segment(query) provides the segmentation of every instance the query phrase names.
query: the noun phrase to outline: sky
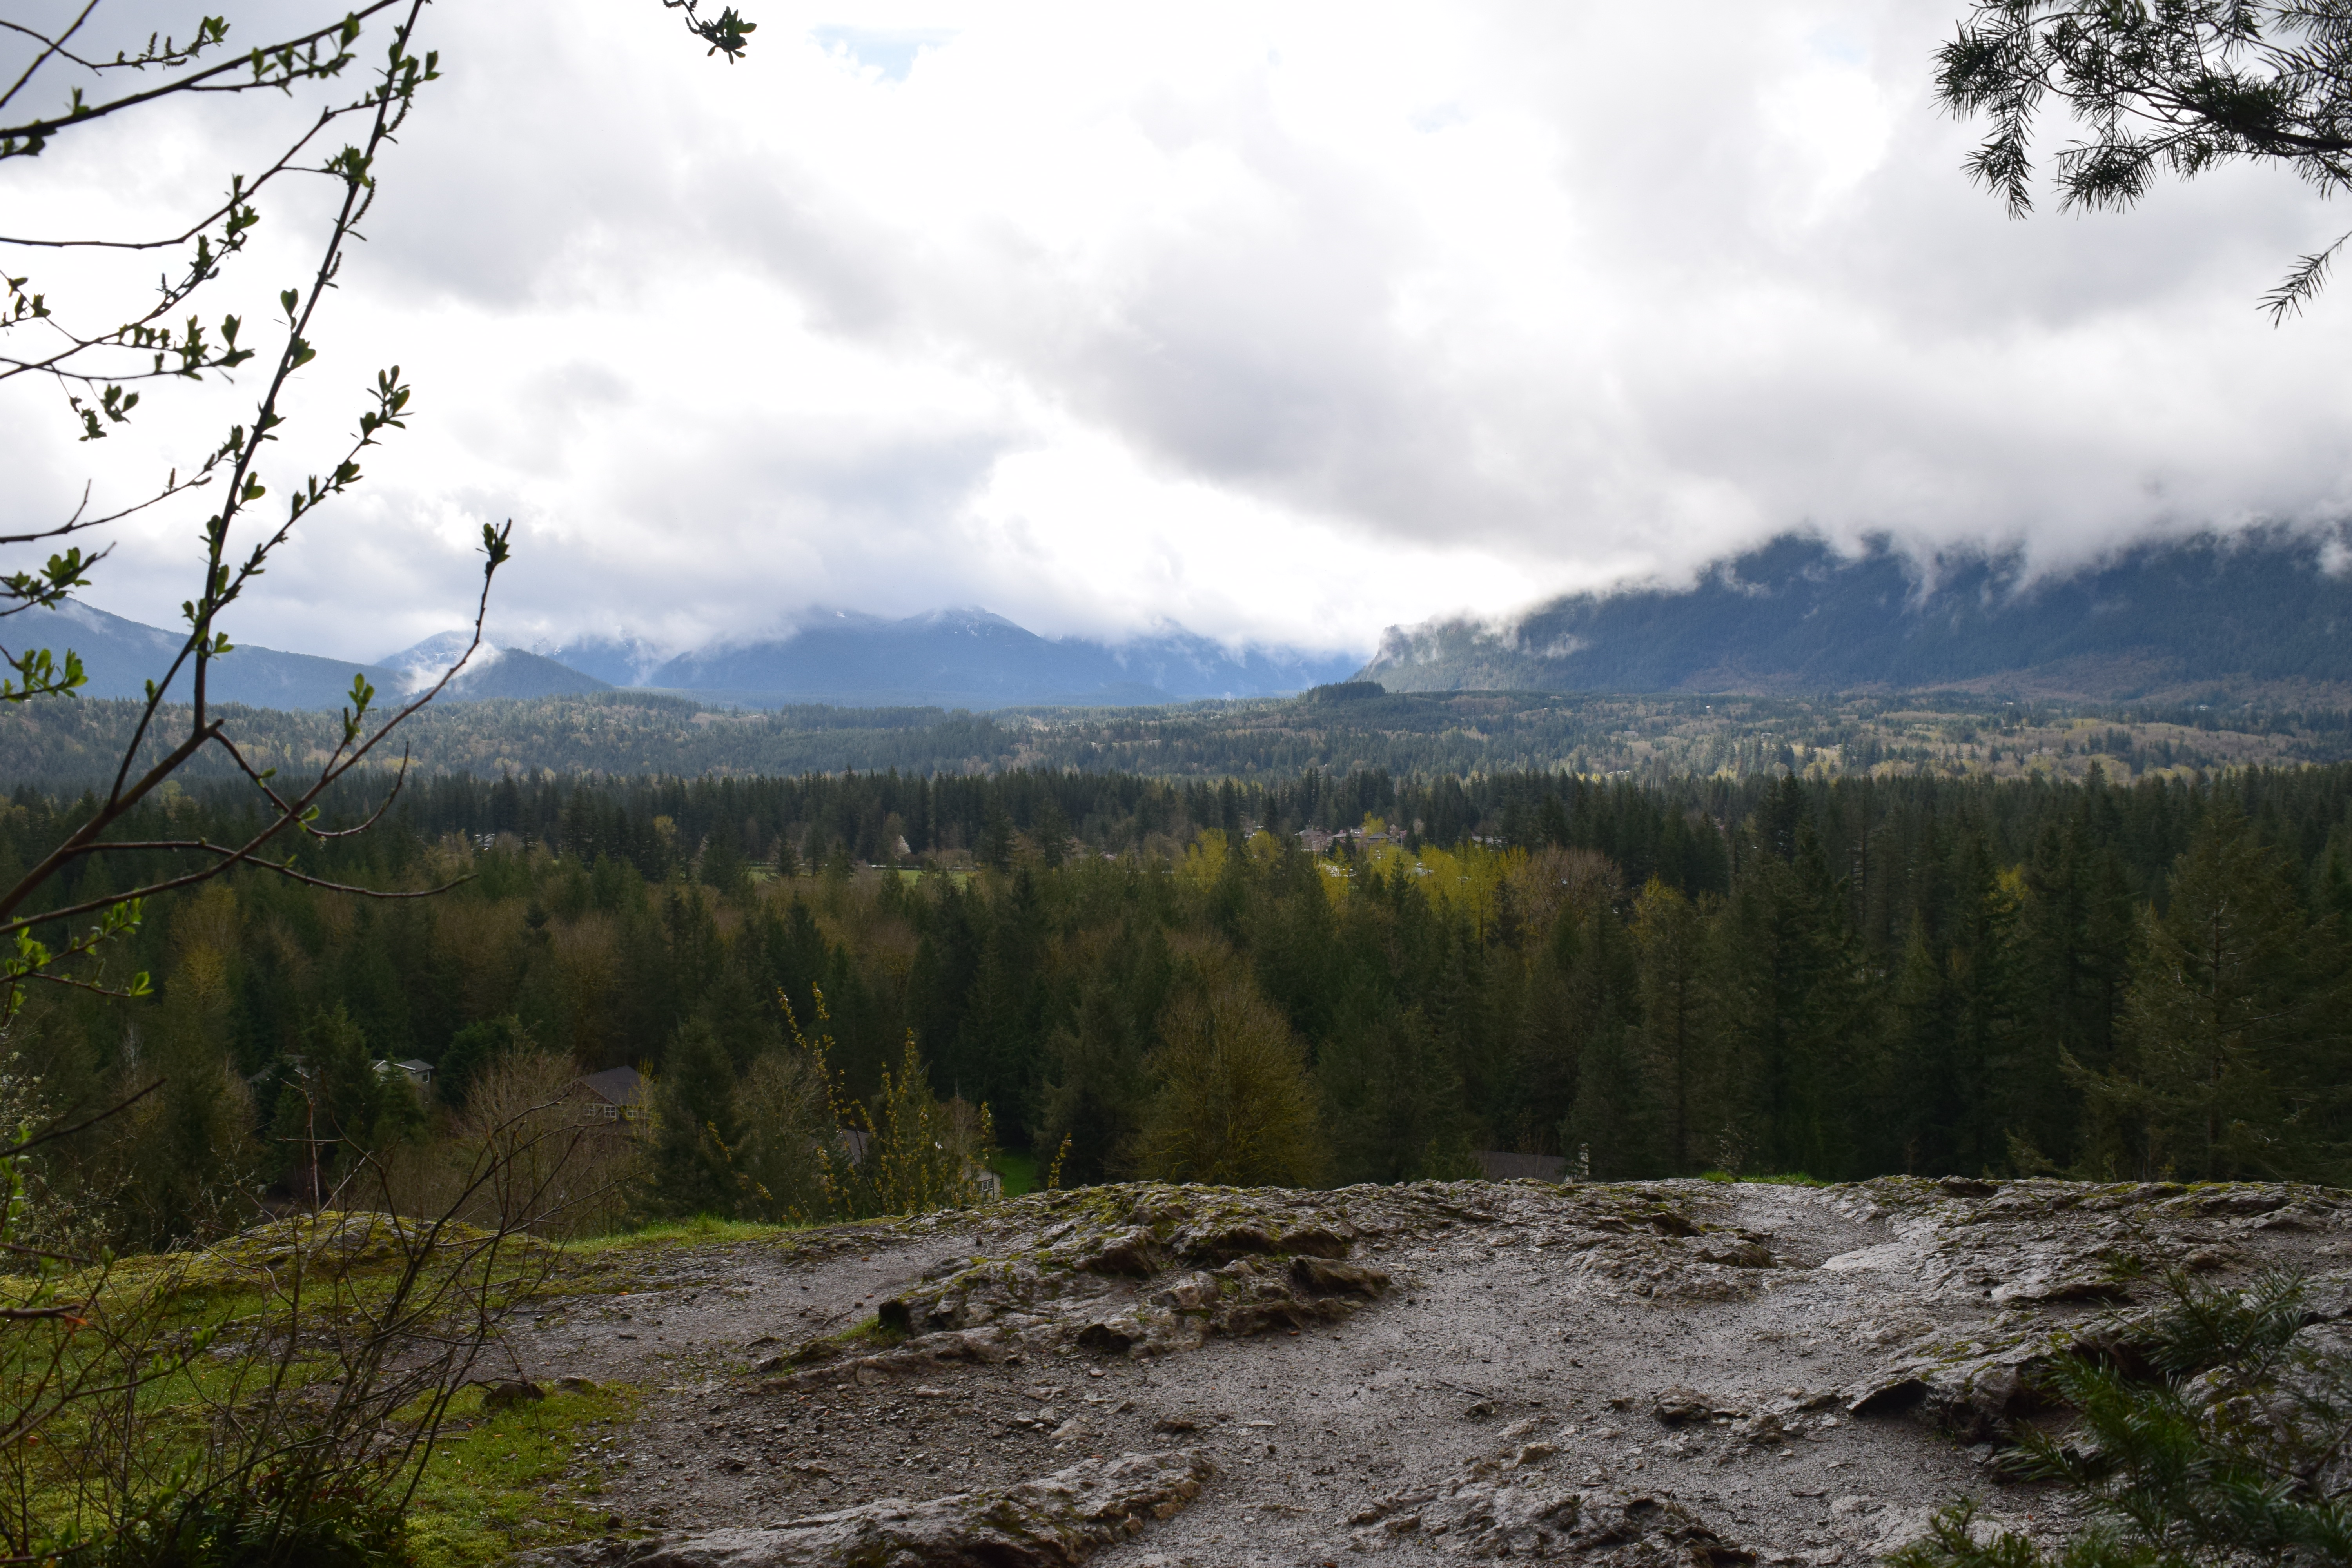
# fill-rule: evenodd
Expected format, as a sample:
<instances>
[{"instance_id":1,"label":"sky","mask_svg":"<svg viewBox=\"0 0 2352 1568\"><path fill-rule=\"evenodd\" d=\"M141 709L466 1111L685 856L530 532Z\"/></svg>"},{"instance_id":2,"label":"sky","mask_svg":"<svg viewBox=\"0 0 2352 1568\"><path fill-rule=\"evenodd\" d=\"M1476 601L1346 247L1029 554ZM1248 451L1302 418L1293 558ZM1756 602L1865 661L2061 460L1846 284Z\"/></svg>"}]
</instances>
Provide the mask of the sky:
<instances>
[{"instance_id":1,"label":"sky","mask_svg":"<svg viewBox=\"0 0 2352 1568\"><path fill-rule=\"evenodd\" d=\"M817 605L888 616L980 605L1047 635L1119 637L1171 622L1223 640L1370 652L1383 627L1456 613L1500 618L1562 591L1664 579L1790 529L1910 549L2021 548L2037 570L2063 570L2137 539L2255 522L2331 523L2352 510L2352 288L2275 330L2255 303L2293 260L2352 224L2280 170L2242 167L2158 190L2127 216L2010 217L1960 172L1973 134L1931 101L1933 51L1961 13L1959 0L1699 0L1677 8L1548 4L1037 3L743 4L759 30L742 63L712 59L655 0L440 0L425 24L444 65L395 148L265 476L275 489L332 463L377 367L396 363L416 392L410 428L367 456L364 485L308 521L232 625L242 641L374 658L466 618L481 522L513 519L517 553L491 615L500 642L631 635L667 649L780 629ZM94 130L0 168L6 231L127 235L195 211L307 107L236 99ZM0 383L0 523L12 531L68 513L81 491L121 502L219 438L251 384L160 387L121 435L79 444L55 388ZM199 510L182 505L125 524L89 602L158 625L189 595ZM320 230L318 192L276 198L213 303L266 324ZM121 313L155 264L0 249L0 264L91 314ZM116 35L185 23L177 11L109 0ZM275 1L229 12L246 43L307 8Z\"/></svg>"}]
</instances>

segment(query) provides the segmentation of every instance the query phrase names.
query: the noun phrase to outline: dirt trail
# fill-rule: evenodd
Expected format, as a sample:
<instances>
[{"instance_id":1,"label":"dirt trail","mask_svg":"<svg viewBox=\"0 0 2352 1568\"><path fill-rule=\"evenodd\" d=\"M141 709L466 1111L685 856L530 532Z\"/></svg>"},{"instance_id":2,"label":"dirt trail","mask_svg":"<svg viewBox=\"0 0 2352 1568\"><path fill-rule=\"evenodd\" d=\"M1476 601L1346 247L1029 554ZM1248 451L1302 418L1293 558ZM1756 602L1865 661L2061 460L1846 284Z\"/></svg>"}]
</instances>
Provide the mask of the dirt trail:
<instances>
[{"instance_id":1,"label":"dirt trail","mask_svg":"<svg viewBox=\"0 0 2352 1568\"><path fill-rule=\"evenodd\" d=\"M665 1253L626 1293L575 1295L513 1337L520 1371L653 1388L636 1428L595 1457L625 1532L657 1532L665 1563L821 1563L841 1549L797 1521L884 1501L944 1504L923 1516L952 1540L957 1508L977 1519L1014 1486L1066 1472L1064 1489L1090 1488L1119 1457L1197 1449L1211 1474L1196 1496L1115 1508L1097 1534L987 1560L1103 1564L1317 1564L1367 1552L1401 1564L1500 1554L1617 1563L1864 1563L1915 1535L1933 1505L1967 1494L2012 1527L2063 1529L2046 1492L2000 1482L1988 1466L2003 1421L2033 1414L2023 1380L2036 1359L2116 1327L2157 1298L2155 1269L2176 1263L2226 1279L2288 1261L2313 1271L2318 1309L2352 1314L2352 1213L2342 1195L2307 1188L1890 1181L1830 1189L1677 1182L1614 1186L1463 1184L1307 1194L1132 1186L1037 1195L922 1220ZM654 1545L610 1543L570 1561L651 1563ZM965 1560L903 1546L905 1563Z\"/></svg>"}]
</instances>

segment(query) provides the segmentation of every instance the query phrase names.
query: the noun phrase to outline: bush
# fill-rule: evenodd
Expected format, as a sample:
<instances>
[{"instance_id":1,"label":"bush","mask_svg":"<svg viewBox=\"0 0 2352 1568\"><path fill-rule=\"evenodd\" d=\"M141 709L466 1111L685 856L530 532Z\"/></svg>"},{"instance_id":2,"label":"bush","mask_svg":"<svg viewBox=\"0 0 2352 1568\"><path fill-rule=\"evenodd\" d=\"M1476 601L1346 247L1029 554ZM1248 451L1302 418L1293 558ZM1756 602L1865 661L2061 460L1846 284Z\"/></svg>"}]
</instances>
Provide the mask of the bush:
<instances>
[{"instance_id":1,"label":"bush","mask_svg":"<svg viewBox=\"0 0 2352 1568\"><path fill-rule=\"evenodd\" d=\"M1971 1504L1958 1504L1935 1516L1929 1536L1889 1559L1895 1568L2210 1568L2252 1562L2315 1564L2352 1563L2352 1511L2344 1500L2352 1463L2352 1329L2312 1321L2299 1278L2273 1274L2241 1290L2198 1287L2178 1274L2166 1279L2173 1301L2143 1335L2126 1339L2114 1353L2056 1363L2041 1380L2042 1394L2078 1413L2071 1426L2055 1434L2023 1426L2005 1469L2059 1484L2078 1500L2090 1524L2054 1553L2009 1531L1979 1535Z\"/></svg>"}]
</instances>

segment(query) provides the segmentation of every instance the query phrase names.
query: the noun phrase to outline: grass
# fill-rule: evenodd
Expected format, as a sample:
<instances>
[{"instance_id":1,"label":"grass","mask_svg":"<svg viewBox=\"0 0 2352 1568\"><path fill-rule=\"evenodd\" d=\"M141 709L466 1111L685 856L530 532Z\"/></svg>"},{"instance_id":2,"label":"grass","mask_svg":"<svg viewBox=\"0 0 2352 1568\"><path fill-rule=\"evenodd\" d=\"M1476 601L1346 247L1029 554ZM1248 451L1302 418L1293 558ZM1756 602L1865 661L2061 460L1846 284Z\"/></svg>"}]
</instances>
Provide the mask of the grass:
<instances>
[{"instance_id":1,"label":"grass","mask_svg":"<svg viewBox=\"0 0 2352 1568\"><path fill-rule=\"evenodd\" d=\"M572 1481L564 1480L583 1441L598 1432L626 1427L643 1396L639 1389L608 1384L590 1391L551 1391L546 1398L493 1413L483 1411L478 1388L461 1394L407 1511L407 1542L416 1568L471 1568L505 1561L520 1551L589 1538L604 1533L609 1511L600 1501L603 1475L593 1468Z\"/></svg>"},{"instance_id":2,"label":"grass","mask_svg":"<svg viewBox=\"0 0 2352 1568\"><path fill-rule=\"evenodd\" d=\"M485 1410L479 1387L460 1391L446 1411L444 1427L404 1518L410 1560L416 1568L472 1568L507 1561L519 1550L603 1534L609 1511L599 1500L603 1478L592 1469L562 1485L583 1439L594 1429L626 1427L641 1397L635 1388L617 1386L551 1391L546 1398L495 1412ZM210 1428L207 1412L256 1398L268 1368L241 1347L226 1360L199 1353L187 1363L152 1371L141 1387L142 1458L153 1468L194 1467ZM261 1302L215 1288L203 1300L178 1293L165 1305L163 1323L214 1323L226 1318L256 1322L236 1310ZM287 1386L299 1390L335 1373L328 1358L306 1353L290 1369ZM40 1450L79 1463L74 1440L83 1418L68 1416ZM40 1342L29 1339L13 1346L4 1372L20 1377L26 1369L16 1363L40 1353ZM62 1525L74 1504L68 1492L58 1490L54 1521ZM23 1478L43 1489L37 1464ZM316 1310L333 1316L335 1309L323 1300ZM422 1405L396 1419L415 1419Z\"/></svg>"},{"instance_id":3,"label":"grass","mask_svg":"<svg viewBox=\"0 0 2352 1568\"><path fill-rule=\"evenodd\" d=\"M639 1247L691 1246L774 1240L792 1236L807 1227L790 1225L733 1220L706 1215L682 1219L654 1222L631 1230L570 1241L562 1248L567 1255L586 1255Z\"/></svg>"},{"instance_id":4,"label":"grass","mask_svg":"<svg viewBox=\"0 0 2352 1568\"><path fill-rule=\"evenodd\" d=\"M1718 1170L1703 1173L1701 1180L1717 1184L1743 1184L1820 1187L1831 1184L1802 1172L1738 1175Z\"/></svg>"},{"instance_id":5,"label":"grass","mask_svg":"<svg viewBox=\"0 0 2352 1568\"><path fill-rule=\"evenodd\" d=\"M991 1168L1003 1179L1004 1197L1017 1196L1037 1190L1041 1180L1037 1159L1025 1150L999 1150L991 1162Z\"/></svg>"}]
</instances>

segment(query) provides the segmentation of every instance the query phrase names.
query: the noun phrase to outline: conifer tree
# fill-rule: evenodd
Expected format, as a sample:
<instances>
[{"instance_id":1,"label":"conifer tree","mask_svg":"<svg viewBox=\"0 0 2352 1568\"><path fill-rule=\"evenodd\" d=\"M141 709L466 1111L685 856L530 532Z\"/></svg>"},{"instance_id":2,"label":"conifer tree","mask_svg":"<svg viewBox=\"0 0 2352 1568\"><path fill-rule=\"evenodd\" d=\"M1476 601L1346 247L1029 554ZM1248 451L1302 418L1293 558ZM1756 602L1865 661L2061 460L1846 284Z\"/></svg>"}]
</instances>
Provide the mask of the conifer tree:
<instances>
[{"instance_id":1,"label":"conifer tree","mask_svg":"<svg viewBox=\"0 0 2352 1568\"><path fill-rule=\"evenodd\" d=\"M680 1215L735 1214L741 1189L736 1179L734 1149L741 1138L736 1073L723 1045L707 1022L696 1019L680 1027L669 1044L655 1090L656 1127L649 1183L653 1202L661 1212Z\"/></svg>"},{"instance_id":2,"label":"conifer tree","mask_svg":"<svg viewBox=\"0 0 2352 1568\"><path fill-rule=\"evenodd\" d=\"M2148 910L2124 1006L2122 1037L2113 1070L2078 1073L2097 1132L2093 1158L2145 1179L2161 1175L2193 1179L2323 1174L2331 1157L2319 1100L2334 1086L2312 1079L2309 1068L2341 1064L2346 1036L2336 1014L2343 985L2332 942L2315 942L2294 879L2282 856L2259 842L2236 807L2224 802L2210 813L2173 869L2165 912Z\"/></svg>"},{"instance_id":3,"label":"conifer tree","mask_svg":"<svg viewBox=\"0 0 2352 1568\"><path fill-rule=\"evenodd\" d=\"M1712 1152L1701 1147L1701 1131L1721 1125L1721 1086L1703 998L1709 910L1654 878L1636 900L1633 933L1638 960L1642 1061L1654 1086L1664 1167L1673 1173L1696 1173L1712 1162Z\"/></svg>"},{"instance_id":4,"label":"conifer tree","mask_svg":"<svg viewBox=\"0 0 2352 1568\"><path fill-rule=\"evenodd\" d=\"M1154 931L1147 952L1129 969L1126 986L1115 986L1108 976L1087 986L1070 1021L1054 1032L1046 1044L1047 1075L1043 1085L1036 1142L1040 1147L1065 1148L1063 1177L1069 1185L1110 1180L1138 1128L1137 1113L1145 1097L1144 1045L1167 984L1166 942Z\"/></svg>"},{"instance_id":5,"label":"conifer tree","mask_svg":"<svg viewBox=\"0 0 2352 1568\"><path fill-rule=\"evenodd\" d=\"M1344 1032L1347 1047L1329 1051L1317 1068L1334 1138L1338 1181L1394 1183L1425 1179L1453 1180L1475 1175L1460 1076L1418 1005L1399 1013L1385 1010L1352 1018Z\"/></svg>"}]
</instances>

